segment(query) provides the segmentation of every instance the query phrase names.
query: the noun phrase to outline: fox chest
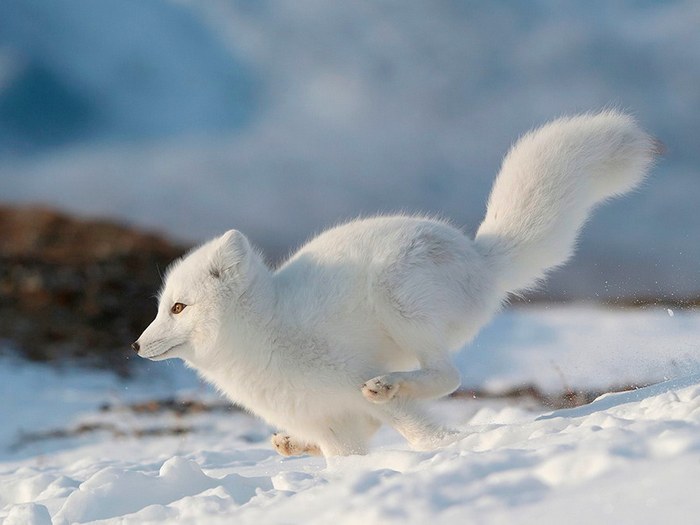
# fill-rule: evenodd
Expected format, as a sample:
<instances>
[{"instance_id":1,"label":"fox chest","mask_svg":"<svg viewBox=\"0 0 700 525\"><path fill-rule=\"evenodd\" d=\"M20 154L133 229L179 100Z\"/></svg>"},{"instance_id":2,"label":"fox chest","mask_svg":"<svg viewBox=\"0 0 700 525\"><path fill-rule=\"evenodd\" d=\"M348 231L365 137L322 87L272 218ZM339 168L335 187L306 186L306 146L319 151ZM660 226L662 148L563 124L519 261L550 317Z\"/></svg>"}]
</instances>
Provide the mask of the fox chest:
<instances>
[{"instance_id":1,"label":"fox chest","mask_svg":"<svg viewBox=\"0 0 700 525\"><path fill-rule=\"evenodd\" d=\"M324 419L343 409L347 403L344 399L343 391L337 387L329 389L323 385L327 382L314 381L312 377L300 377L289 374L285 377L273 373L261 374L204 374L206 379L212 383L233 402L260 417L270 424L280 428L289 429L302 421Z\"/></svg>"}]
</instances>

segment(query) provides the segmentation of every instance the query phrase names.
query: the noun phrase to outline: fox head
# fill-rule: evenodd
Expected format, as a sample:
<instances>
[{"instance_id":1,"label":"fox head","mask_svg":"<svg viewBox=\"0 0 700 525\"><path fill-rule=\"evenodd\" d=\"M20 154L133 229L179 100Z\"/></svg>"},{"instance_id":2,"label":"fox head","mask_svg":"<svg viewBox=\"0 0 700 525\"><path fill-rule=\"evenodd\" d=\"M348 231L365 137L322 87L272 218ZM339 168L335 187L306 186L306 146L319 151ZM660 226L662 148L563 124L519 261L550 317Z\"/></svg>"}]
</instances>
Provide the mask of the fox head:
<instances>
[{"instance_id":1,"label":"fox head","mask_svg":"<svg viewBox=\"0 0 700 525\"><path fill-rule=\"evenodd\" d=\"M160 360L178 357L190 362L211 352L216 346L219 330L224 317L236 297L240 297L247 289L251 263L255 255L246 237L236 230L230 230L223 235L195 249L182 258L172 263L167 272L159 297L158 311L154 320L131 346L141 357L153 360Z\"/></svg>"}]
</instances>

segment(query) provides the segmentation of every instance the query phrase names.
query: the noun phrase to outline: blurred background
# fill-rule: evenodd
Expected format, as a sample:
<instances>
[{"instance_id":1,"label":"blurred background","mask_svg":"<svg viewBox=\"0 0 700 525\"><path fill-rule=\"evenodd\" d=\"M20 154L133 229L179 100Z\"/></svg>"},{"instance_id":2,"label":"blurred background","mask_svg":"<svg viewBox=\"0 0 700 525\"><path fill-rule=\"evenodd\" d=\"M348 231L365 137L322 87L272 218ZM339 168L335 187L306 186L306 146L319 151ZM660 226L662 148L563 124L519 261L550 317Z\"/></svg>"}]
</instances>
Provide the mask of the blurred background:
<instances>
[{"instance_id":1,"label":"blurred background","mask_svg":"<svg viewBox=\"0 0 700 525\"><path fill-rule=\"evenodd\" d=\"M0 5L0 332L5 348L16 348L39 360L67 354L89 358L93 348L121 348L138 335L155 312L154 296L167 263L189 246L234 227L246 233L275 263L322 228L361 215L401 211L444 215L472 236L484 213L487 196L503 155L520 134L557 116L612 107L628 110L668 148L643 190L599 210L584 231L577 256L528 301L592 301L623 306L649 303L688 307L700 299L700 176L700 4L694 0L492 1L357 1L353 2L221 0L76 0L58 3L39 0L4 0ZM121 367L123 352L110 353L110 366Z\"/></svg>"}]
</instances>

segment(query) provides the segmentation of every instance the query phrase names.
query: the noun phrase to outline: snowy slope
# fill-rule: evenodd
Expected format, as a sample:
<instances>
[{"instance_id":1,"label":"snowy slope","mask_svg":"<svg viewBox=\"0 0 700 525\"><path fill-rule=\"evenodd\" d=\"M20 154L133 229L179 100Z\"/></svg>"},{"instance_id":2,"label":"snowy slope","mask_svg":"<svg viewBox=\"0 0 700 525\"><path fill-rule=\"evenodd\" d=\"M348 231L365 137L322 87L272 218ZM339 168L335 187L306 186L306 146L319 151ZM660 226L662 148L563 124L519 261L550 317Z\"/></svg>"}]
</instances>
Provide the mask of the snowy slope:
<instances>
[{"instance_id":1,"label":"snowy slope","mask_svg":"<svg viewBox=\"0 0 700 525\"><path fill-rule=\"evenodd\" d=\"M504 390L511 386L531 383L546 391L587 389L600 390L613 386L638 385L661 381L669 378L700 373L700 317L696 312L666 309L652 309L606 310L594 307L576 306L564 307L560 305L543 308L510 309L502 313L489 325L484 328L473 343L461 351L455 358L461 371L463 385L467 387L482 387L494 391Z\"/></svg>"},{"instance_id":2,"label":"snowy slope","mask_svg":"<svg viewBox=\"0 0 700 525\"><path fill-rule=\"evenodd\" d=\"M326 468L322 459L308 458L285 460L275 456L266 443L245 443L235 422L245 416L232 417L229 432L203 438L130 441L83 446L75 450L23 462L2 464L0 476L1 515L9 523L45 523L50 514L56 524L101 521L108 523L340 523L556 523L564 520L568 523L692 523L700 509L694 482L700 474L700 376L691 376L633 392L607 395L582 408L539 415L510 408L482 408L473 415L455 400L449 409L466 435L461 441L436 452L411 452L391 435L369 456L332 459Z\"/></svg>"},{"instance_id":3,"label":"snowy slope","mask_svg":"<svg viewBox=\"0 0 700 525\"><path fill-rule=\"evenodd\" d=\"M464 433L453 445L431 452L414 452L391 430L382 429L369 456L334 458L327 465L321 458L281 458L273 453L267 441L271 430L241 412L146 416L125 411L107 412L96 410L105 400L122 407L128 401L163 395L176 389L181 397L212 397L178 366L162 366L143 379L122 384L105 374L80 371L50 372L41 366L1 361L3 408L3 449L0 459L0 524L124 523L222 523L261 524L451 523L517 524L540 523L692 524L700 511L695 483L700 473L700 373L697 348L700 320L698 314L673 315L660 311L646 318L651 346L638 345L635 360L646 363L687 355L687 364L671 380L629 392L604 395L589 405L556 411L492 401L453 399L436 402L435 409ZM511 313L510 325L534 323L544 353L525 336L522 350L534 362L548 358L546 338L565 340L573 323L593 332L605 324L618 326L617 340L624 342L631 331L626 313L569 309L556 315ZM56 428L62 419L64 427L110 422L119 432L98 432L82 438L50 440L10 451L6 445L21 425L25 430ZM135 437L136 431L156 425L187 426L194 431L177 436ZM591 353L590 369L601 373L589 379L594 385L606 379L606 357ZM524 367L521 376L546 386L549 380L538 366ZM577 349L564 349L559 366L587 350L587 339L580 337ZM687 347L673 357L670 349L656 356L655 347ZM502 366L492 367L493 374L499 377ZM514 377L502 375L503 386ZM683 317L680 324L664 324ZM482 354L482 370L489 368ZM7 397L14 390L18 399Z\"/></svg>"}]
</instances>

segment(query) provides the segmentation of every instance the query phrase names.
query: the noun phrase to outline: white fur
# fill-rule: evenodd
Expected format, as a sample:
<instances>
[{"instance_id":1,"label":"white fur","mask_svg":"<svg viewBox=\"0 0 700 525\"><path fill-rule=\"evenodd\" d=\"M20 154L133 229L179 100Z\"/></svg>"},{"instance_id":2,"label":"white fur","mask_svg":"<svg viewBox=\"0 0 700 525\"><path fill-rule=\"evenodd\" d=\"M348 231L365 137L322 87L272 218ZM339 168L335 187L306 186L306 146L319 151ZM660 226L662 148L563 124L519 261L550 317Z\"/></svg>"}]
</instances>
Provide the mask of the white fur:
<instances>
[{"instance_id":1,"label":"white fur","mask_svg":"<svg viewBox=\"0 0 700 525\"><path fill-rule=\"evenodd\" d=\"M396 216L361 219L330 229L309 242L276 271L271 271L241 233L233 230L207 243L172 265L162 290L157 317L138 339L139 356L157 360L179 356L236 403L289 434L274 436L273 444L282 454L321 453L325 456L366 452L369 438L383 422L392 426L417 448L430 448L450 440L453 433L430 419L420 401L447 395L459 386L459 374L451 362L449 353L468 343L500 307L509 292L521 291L535 284L549 269L565 263L573 251L576 237L591 208L598 202L636 187L644 177L653 159L653 142L629 116L611 111L557 120L524 136L507 155L490 197L486 217L473 241L445 222L421 217ZM180 314L170 313L171 306L178 302L188 305Z\"/></svg>"}]
</instances>

